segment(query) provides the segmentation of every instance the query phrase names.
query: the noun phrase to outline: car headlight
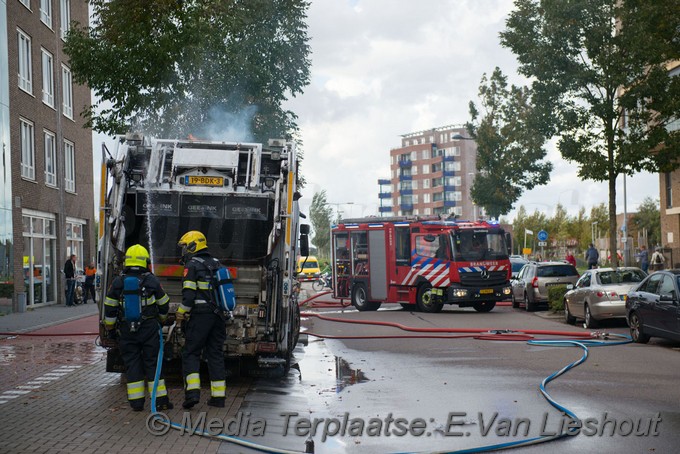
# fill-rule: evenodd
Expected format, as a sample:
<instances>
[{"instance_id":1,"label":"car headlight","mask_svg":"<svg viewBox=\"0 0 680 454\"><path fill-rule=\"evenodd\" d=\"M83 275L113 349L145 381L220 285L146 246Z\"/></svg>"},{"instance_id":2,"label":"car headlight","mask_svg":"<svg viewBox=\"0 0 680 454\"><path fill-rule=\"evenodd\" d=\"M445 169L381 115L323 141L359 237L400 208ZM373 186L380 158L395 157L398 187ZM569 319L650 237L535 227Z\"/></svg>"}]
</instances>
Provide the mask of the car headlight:
<instances>
[{"instance_id":1,"label":"car headlight","mask_svg":"<svg viewBox=\"0 0 680 454\"><path fill-rule=\"evenodd\" d=\"M453 289L453 296L456 297L462 298L467 297L468 293L469 292L465 289Z\"/></svg>"}]
</instances>

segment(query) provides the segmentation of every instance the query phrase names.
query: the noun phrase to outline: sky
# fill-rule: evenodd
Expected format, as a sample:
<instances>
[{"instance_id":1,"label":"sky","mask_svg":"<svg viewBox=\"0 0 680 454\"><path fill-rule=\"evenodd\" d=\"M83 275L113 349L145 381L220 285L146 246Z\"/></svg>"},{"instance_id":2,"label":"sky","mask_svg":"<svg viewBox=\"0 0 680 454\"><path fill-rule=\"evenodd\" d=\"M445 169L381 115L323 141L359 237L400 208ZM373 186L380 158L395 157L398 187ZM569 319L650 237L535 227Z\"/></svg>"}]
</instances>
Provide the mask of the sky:
<instances>
[{"instance_id":1,"label":"sky","mask_svg":"<svg viewBox=\"0 0 680 454\"><path fill-rule=\"evenodd\" d=\"M497 65L513 84L524 85L528 82L517 73L517 62L510 50L500 47L499 34L513 5L510 0L312 0L308 13L308 32L311 49L311 81L302 94L286 103L285 107L297 113L304 153L302 170L307 182L300 201L303 211L307 211L315 193L325 189L328 202L345 217L378 215L378 178L390 178L389 150L400 146L401 135L448 125L461 125L469 120L468 103L473 100L479 106L477 95L482 74L491 74ZM558 202L573 216L583 206L589 214L590 207L608 202L607 182L579 181L576 165L563 161L551 141L547 158L555 165L549 184L524 193L506 218L512 220L521 205L531 213L537 210L551 217ZM659 182L657 174L636 174L626 180L626 209L633 213L646 197L659 199ZM623 178L619 177L617 184L617 213L624 211ZM95 136L95 166L99 166L102 136Z\"/></svg>"}]
</instances>

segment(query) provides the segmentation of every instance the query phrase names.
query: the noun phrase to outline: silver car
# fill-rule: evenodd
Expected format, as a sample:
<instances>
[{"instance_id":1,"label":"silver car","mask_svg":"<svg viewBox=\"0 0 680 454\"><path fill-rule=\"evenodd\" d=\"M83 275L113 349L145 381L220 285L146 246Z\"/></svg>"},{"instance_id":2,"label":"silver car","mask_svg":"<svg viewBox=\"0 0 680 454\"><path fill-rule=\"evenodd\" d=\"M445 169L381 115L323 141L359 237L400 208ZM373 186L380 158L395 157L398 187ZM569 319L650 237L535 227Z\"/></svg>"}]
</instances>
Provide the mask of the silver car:
<instances>
[{"instance_id":1,"label":"silver car","mask_svg":"<svg viewBox=\"0 0 680 454\"><path fill-rule=\"evenodd\" d=\"M577 319L583 319L586 328L596 328L599 320L617 318L626 319L625 297L629 291L640 283L648 275L638 267L621 267L616 269L610 268L599 268L585 271L576 284L565 294L564 301L566 322L573 325Z\"/></svg>"},{"instance_id":2,"label":"silver car","mask_svg":"<svg viewBox=\"0 0 680 454\"><path fill-rule=\"evenodd\" d=\"M522 302L527 311L533 311L540 305L548 305L548 300L549 288L553 286L566 286L569 284L575 284L579 278L579 274L576 268L572 265L566 262L530 262L524 265L516 277L512 278L511 283L512 308L518 308Z\"/></svg>"}]
</instances>

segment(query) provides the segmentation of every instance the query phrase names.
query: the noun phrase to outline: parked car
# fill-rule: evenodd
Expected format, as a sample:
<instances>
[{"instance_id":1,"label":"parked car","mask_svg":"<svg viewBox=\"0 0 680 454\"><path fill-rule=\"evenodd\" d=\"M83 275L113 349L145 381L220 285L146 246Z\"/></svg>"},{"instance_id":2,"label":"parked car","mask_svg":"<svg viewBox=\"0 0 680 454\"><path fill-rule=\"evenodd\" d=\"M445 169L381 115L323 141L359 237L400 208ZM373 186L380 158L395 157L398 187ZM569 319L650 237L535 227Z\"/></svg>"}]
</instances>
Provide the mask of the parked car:
<instances>
[{"instance_id":1,"label":"parked car","mask_svg":"<svg viewBox=\"0 0 680 454\"><path fill-rule=\"evenodd\" d=\"M586 328L596 328L598 321L606 319L617 318L626 319L625 295L633 288L643 281L647 274L642 269L635 267L621 267L616 269L610 268L602 268L586 270L574 286L568 286L569 290L564 296L565 318L567 323L574 324L577 319L582 319Z\"/></svg>"},{"instance_id":2,"label":"parked car","mask_svg":"<svg viewBox=\"0 0 680 454\"><path fill-rule=\"evenodd\" d=\"M579 273L573 265L565 262L529 262L523 266L517 276L511 280L512 293L511 294L513 308L518 308L522 302L527 311L534 311L540 304L547 305L548 301L548 290L551 286L562 285L575 284L579 278Z\"/></svg>"},{"instance_id":3,"label":"parked car","mask_svg":"<svg viewBox=\"0 0 680 454\"><path fill-rule=\"evenodd\" d=\"M516 278L519 273L519 272L524 265L528 263L528 259L527 261L524 257L517 255L512 255L510 256L511 268L512 278Z\"/></svg>"},{"instance_id":4,"label":"parked car","mask_svg":"<svg viewBox=\"0 0 680 454\"><path fill-rule=\"evenodd\" d=\"M680 341L680 270L671 270L657 271L651 274L637 286L628 293L625 304L628 324L633 341L640 343L647 343L651 337L660 337Z\"/></svg>"}]
</instances>

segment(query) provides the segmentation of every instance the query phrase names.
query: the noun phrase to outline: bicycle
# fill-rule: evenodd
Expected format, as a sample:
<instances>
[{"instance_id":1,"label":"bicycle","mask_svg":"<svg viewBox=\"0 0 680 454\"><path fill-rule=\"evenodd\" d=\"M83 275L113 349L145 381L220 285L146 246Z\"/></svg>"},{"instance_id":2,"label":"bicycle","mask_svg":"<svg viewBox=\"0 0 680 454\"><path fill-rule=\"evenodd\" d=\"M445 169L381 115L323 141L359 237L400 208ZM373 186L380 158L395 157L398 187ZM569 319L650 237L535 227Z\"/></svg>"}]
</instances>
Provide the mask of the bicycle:
<instances>
[{"instance_id":1,"label":"bicycle","mask_svg":"<svg viewBox=\"0 0 680 454\"><path fill-rule=\"evenodd\" d=\"M315 279L312 283L312 289L317 292L322 290L327 287L332 289L332 279L329 273L323 273Z\"/></svg>"}]
</instances>

